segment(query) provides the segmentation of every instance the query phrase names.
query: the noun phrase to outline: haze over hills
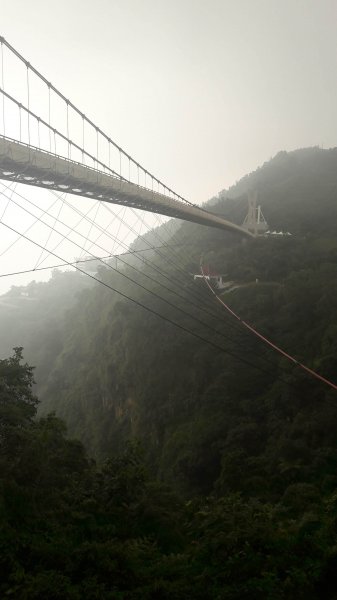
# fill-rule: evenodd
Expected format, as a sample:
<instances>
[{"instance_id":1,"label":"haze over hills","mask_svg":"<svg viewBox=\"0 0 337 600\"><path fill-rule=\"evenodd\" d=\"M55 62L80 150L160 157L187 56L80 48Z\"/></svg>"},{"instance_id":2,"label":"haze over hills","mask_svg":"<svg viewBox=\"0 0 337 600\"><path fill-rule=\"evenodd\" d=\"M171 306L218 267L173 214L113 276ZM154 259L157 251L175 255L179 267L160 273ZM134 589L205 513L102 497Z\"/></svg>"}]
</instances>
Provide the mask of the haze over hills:
<instances>
[{"instance_id":1,"label":"haze over hills","mask_svg":"<svg viewBox=\"0 0 337 600\"><path fill-rule=\"evenodd\" d=\"M226 301L239 315L300 361L336 383L337 360L337 149L310 148L281 153L209 202L211 210L240 225L247 209L247 191L255 188L270 228L292 233L288 236L262 237L243 242L237 235L177 221L144 235L134 243L134 251L161 244L161 250L150 250L144 263L131 254L117 271L100 265L96 276L107 285L103 286L75 272L54 272L51 281L14 289L0 298L1 354L5 358L13 345L24 346L24 358L36 366L35 376L40 403L42 435L65 458L70 480L81 480L84 492L68 491L63 502L75 502L77 509L71 525L76 535L90 551L112 562L95 579L105 590L112 572L113 555L130 570L118 583L122 598L155 598L159 588L163 598L237 599L334 598L336 554L335 546L337 471L337 395L331 388L314 379L251 336L216 303L207 289L192 278L198 272L200 259L234 283L233 290L223 294ZM53 432L52 410L67 423L69 435L82 441L89 455L102 464L107 457L114 457L102 471L89 475L71 443ZM67 585L74 595L81 585L76 578L76 566L69 546ZM140 441L142 452L134 446L125 448L125 443ZM101 524L103 519L112 528L114 539ZM121 297L111 287L134 299L136 303ZM51 557L56 551L45 542Z\"/></svg>"},{"instance_id":2,"label":"haze over hills","mask_svg":"<svg viewBox=\"0 0 337 600\"><path fill-rule=\"evenodd\" d=\"M196 289L190 274L197 271L201 253L210 252L209 258L216 269L228 274L228 278L239 283L248 283L257 279L262 283L257 289L245 288L232 295L231 301L240 307L244 316L259 320L277 339L290 344L299 357L311 361L320 360L301 344L297 344L289 332L290 322L282 327L276 322L270 323L270 315L284 312L284 302L291 302L292 286L317 283L323 295L325 276L332 287L336 252L337 206L337 149L307 148L288 153L280 152L271 160L210 202L212 210L239 224L243 221L247 207L246 192L255 188L270 228L292 232L292 240L260 239L247 244L232 235L187 223L174 222L140 237L133 245L133 250L148 249L165 244L176 245L176 249L170 248L145 253L147 263L142 263L137 256L125 256L119 267L138 282L170 301L172 306L147 293L114 271L101 267L99 277L164 315L231 348L233 344L207 330L210 318L188 301L202 293L205 304L211 303L205 290ZM141 372L147 373L150 396L155 393L147 365L152 365L161 395L156 354L168 356L174 353L169 344L180 344L182 353L193 371L194 351L202 357L214 350L122 299L110 290L100 286L80 273L55 271L50 282L15 288L1 298L0 317L2 328L0 351L2 356L7 356L14 345L24 346L27 359L36 366L36 377L42 401L41 411L54 410L66 420L72 433L84 440L92 452L99 455L115 445L121 431L139 435L140 431L136 424L143 409L141 397L147 392ZM203 320L204 327L173 308L175 305ZM225 316L212 307L216 315L215 324L226 331ZM176 292L181 288L186 296L185 300L159 285L165 284ZM166 406L170 392L168 386L163 399L156 401ZM201 365L203 384L210 385L207 374ZM214 361L228 361L223 357L215 352ZM150 269L151 260L155 262L157 273ZM324 334L317 338L318 352ZM138 378L140 387L128 383ZM234 335L239 339L245 335L240 331ZM142 351L144 336L149 342ZM313 306L309 305L302 310L313 311ZM167 273L171 281L164 280L163 273ZM273 283L274 287L266 288L266 283Z\"/></svg>"}]
</instances>

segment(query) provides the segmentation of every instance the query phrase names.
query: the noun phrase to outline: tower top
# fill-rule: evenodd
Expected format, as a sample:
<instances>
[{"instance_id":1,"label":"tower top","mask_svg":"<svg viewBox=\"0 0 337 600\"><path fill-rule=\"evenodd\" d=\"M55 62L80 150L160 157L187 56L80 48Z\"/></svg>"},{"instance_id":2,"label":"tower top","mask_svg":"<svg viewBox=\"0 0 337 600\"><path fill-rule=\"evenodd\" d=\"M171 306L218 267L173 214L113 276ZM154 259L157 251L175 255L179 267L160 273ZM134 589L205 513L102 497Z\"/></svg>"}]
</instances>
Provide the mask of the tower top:
<instances>
[{"instance_id":1,"label":"tower top","mask_svg":"<svg viewBox=\"0 0 337 600\"><path fill-rule=\"evenodd\" d=\"M248 190L248 212L243 223L242 227L246 229L255 235L266 232L268 229L268 225L262 213L261 206L257 204L258 193L257 190Z\"/></svg>"}]
</instances>

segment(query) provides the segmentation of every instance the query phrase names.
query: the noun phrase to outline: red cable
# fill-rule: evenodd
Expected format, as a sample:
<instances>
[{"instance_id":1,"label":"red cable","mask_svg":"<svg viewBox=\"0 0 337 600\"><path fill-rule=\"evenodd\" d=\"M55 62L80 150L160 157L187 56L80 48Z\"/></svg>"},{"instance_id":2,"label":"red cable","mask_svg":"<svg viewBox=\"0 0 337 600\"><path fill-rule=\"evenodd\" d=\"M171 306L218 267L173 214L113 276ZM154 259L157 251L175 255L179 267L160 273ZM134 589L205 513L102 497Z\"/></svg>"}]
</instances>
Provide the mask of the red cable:
<instances>
[{"instance_id":1,"label":"red cable","mask_svg":"<svg viewBox=\"0 0 337 600\"><path fill-rule=\"evenodd\" d=\"M300 367L311 375L320 380L329 386L337 392L337 385L322 376L297 360L292 356L283 350L267 338L260 333L253 327L248 323L246 322L229 307L216 293L210 284L204 272L202 263L200 261L200 266L201 272L205 282L213 294L216 298L232 316L233 316L244 326L249 330L256 336L276 351L295 364Z\"/></svg>"}]
</instances>

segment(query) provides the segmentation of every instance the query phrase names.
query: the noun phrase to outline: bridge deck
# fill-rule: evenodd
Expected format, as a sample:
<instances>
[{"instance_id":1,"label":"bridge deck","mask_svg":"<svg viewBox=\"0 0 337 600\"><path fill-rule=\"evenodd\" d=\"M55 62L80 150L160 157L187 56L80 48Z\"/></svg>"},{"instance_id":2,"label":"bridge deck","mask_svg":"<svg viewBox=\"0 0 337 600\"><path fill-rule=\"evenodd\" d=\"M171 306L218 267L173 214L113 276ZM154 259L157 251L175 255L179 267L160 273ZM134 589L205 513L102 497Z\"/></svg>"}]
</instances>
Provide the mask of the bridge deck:
<instances>
[{"instance_id":1,"label":"bridge deck","mask_svg":"<svg viewBox=\"0 0 337 600\"><path fill-rule=\"evenodd\" d=\"M243 235L253 237L250 232L226 220L221 217L154 191L84 165L7 138L0 136L0 179L14 181L43 188L52 189L116 204L127 206L226 230L235 231Z\"/></svg>"}]
</instances>

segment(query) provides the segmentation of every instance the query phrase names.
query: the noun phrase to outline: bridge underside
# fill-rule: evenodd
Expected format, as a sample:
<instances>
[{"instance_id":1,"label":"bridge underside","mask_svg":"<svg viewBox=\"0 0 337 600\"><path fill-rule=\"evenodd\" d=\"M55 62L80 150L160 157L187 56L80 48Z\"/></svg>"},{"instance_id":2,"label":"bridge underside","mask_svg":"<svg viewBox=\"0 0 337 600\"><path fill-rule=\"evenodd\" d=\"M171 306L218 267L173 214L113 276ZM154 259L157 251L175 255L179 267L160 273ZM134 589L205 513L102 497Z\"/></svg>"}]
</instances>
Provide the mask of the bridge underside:
<instances>
[{"instance_id":1,"label":"bridge underside","mask_svg":"<svg viewBox=\"0 0 337 600\"><path fill-rule=\"evenodd\" d=\"M218 216L198 208L135 184L67 159L0 136L0 179L12 181L42 188L51 189L116 204L123 205L150 212L160 214L230 231L235 231L245 236L254 237L250 232Z\"/></svg>"}]
</instances>

